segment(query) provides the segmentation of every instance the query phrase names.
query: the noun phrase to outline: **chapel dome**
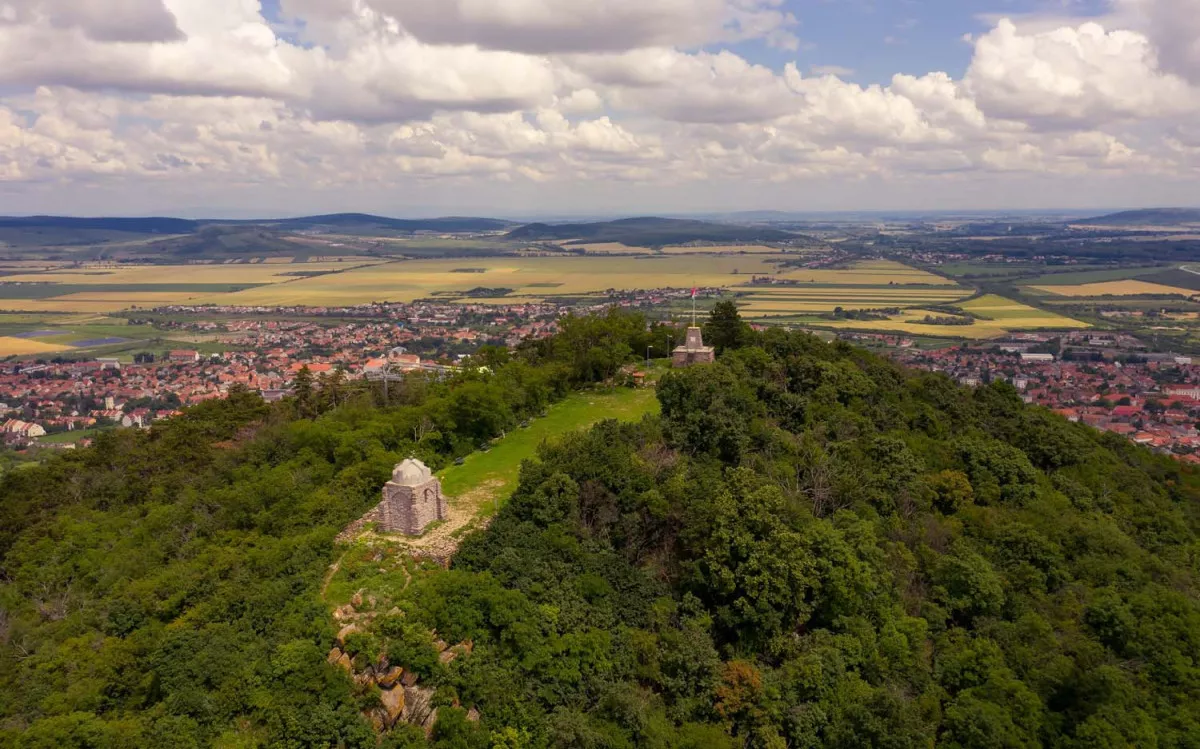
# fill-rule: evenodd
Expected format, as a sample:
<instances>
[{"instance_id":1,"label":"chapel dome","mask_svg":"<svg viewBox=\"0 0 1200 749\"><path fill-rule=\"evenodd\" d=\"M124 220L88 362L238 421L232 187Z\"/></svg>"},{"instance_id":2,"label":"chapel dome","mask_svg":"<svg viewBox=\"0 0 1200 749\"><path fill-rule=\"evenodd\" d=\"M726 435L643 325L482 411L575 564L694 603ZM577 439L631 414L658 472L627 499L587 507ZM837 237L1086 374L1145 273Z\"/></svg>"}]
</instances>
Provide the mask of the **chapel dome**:
<instances>
[{"instance_id":1,"label":"chapel dome","mask_svg":"<svg viewBox=\"0 0 1200 749\"><path fill-rule=\"evenodd\" d=\"M397 465L393 472L393 482L398 484L412 486L427 482L431 477L431 471L424 463L416 459L410 458Z\"/></svg>"}]
</instances>

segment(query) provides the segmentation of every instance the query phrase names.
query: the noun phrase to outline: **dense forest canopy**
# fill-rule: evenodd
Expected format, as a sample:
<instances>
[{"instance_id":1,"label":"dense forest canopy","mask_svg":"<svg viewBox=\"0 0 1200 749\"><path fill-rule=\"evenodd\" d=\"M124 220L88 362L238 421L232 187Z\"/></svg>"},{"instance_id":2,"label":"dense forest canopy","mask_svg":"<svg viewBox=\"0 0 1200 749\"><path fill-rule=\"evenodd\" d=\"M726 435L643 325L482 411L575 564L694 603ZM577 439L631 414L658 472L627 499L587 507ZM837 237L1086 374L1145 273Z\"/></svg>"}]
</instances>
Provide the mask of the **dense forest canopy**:
<instances>
[{"instance_id":1,"label":"dense forest canopy","mask_svg":"<svg viewBox=\"0 0 1200 749\"><path fill-rule=\"evenodd\" d=\"M776 329L756 334L722 306L705 331L722 352L717 364L670 372L657 385L662 414L632 425L609 422L544 447L490 527L467 538L449 569L422 568L397 597L397 609L348 646L358 658L397 653L435 689L440 715L430 737L406 726L382 736L382 746L495 747L1183 747L1200 745L1200 609L1197 605L1197 477L1169 459L1024 404L1003 382L968 391L939 375L910 373L858 349ZM641 349L645 320L618 312L566 321L562 336L514 351L487 350L487 366L446 382L413 379L388 402L339 381L304 381L293 401L270 408L249 392L202 406L148 433L127 432L0 481L0 645L0 744L16 746L376 746L380 739L361 714L380 699L324 659L336 630L317 592L340 528L370 507L395 460L413 452L437 468L573 388L605 380ZM471 655L442 664L430 644L434 630L449 642L471 641Z\"/></svg>"}]
</instances>

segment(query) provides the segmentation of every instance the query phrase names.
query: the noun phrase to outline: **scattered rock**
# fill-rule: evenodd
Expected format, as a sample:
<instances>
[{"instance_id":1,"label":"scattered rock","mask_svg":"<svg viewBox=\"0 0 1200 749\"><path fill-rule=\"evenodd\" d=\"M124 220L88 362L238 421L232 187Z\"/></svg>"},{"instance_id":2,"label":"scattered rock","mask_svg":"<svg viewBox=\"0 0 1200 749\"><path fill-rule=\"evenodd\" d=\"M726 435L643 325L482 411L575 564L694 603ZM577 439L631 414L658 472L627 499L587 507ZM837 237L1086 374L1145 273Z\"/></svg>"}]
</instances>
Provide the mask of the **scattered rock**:
<instances>
[{"instance_id":1,"label":"scattered rock","mask_svg":"<svg viewBox=\"0 0 1200 749\"><path fill-rule=\"evenodd\" d=\"M361 607L363 603L362 591L360 590L353 595L350 602L353 607L357 609Z\"/></svg>"},{"instance_id":2,"label":"scattered rock","mask_svg":"<svg viewBox=\"0 0 1200 749\"><path fill-rule=\"evenodd\" d=\"M390 689L400 682L401 678L405 673L403 668L396 666L388 670L377 679L378 685L383 688Z\"/></svg>"},{"instance_id":3,"label":"scattered rock","mask_svg":"<svg viewBox=\"0 0 1200 749\"><path fill-rule=\"evenodd\" d=\"M468 711L466 717L468 721L475 722L479 722L481 715L476 707L472 706Z\"/></svg>"},{"instance_id":4,"label":"scattered rock","mask_svg":"<svg viewBox=\"0 0 1200 749\"><path fill-rule=\"evenodd\" d=\"M349 673L353 673L353 663L351 657L346 653L342 653L340 657L337 660L336 664L341 667Z\"/></svg>"},{"instance_id":5,"label":"scattered rock","mask_svg":"<svg viewBox=\"0 0 1200 749\"><path fill-rule=\"evenodd\" d=\"M402 676L401 683L405 688L414 686L418 680L418 675L412 671L405 671Z\"/></svg>"},{"instance_id":6,"label":"scattered rock","mask_svg":"<svg viewBox=\"0 0 1200 749\"><path fill-rule=\"evenodd\" d=\"M432 705L432 700L434 693L434 688L404 687L404 721L426 728L427 735L431 732L433 723L436 717L436 709Z\"/></svg>"},{"instance_id":7,"label":"scattered rock","mask_svg":"<svg viewBox=\"0 0 1200 749\"><path fill-rule=\"evenodd\" d=\"M330 651L327 657L327 661L331 664L337 664L343 652L335 645Z\"/></svg>"},{"instance_id":8,"label":"scattered rock","mask_svg":"<svg viewBox=\"0 0 1200 749\"><path fill-rule=\"evenodd\" d=\"M403 616L402 610L395 606L387 612L389 616Z\"/></svg>"},{"instance_id":9,"label":"scattered rock","mask_svg":"<svg viewBox=\"0 0 1200 749\"><path fill-rule=\"evenodd\" d=\"M371 722L376 733L382 733L388 726L388 716L386 710L378 708L370 711L367 715Z\"/></svg>"},{"instance_id":10,"label":"scattered rock","mask_svg":"<svg viewBox=\"0 0 1200 749\"><path fill-rule=\"evenodd\" d=\"M448 664L457 658L458 654L455 650L445 650L439 654L438 659L441 664L444 665Z\"/></svg>"},{"instance_id":11,"label":"scattered rock","mask_svg":"<svg viewBox=\"0 0 1200 749\"><path fill-rule=\"evenodd\" d=\"M377 599L375 595L370 595L367 599L368 604L370 608L374 609L377 604Z\"/></svg>"},{"instance_id":12,"label":"scattered rock","mask_svg":"<svg viewBox=\"0 0 1200 749\"><path fill-rule=\"evenodd\" d=\"M380 699L386 714L387 720L387 725L393 725L404 713L406 709L406 692L402 689L392 689L381 692Z\"/></svg>"},{"instance_id":13,"label":"scattered rock","mask_svg":"<svg viewBox=\"0 0 1200 749\"><path fill-rule=\"evenodd\" d=\"M448 648L448 644L444 641L439 639L434 642L434 646L436 650L440 653L444 651Z\"/></svg>"},{"instance_id":14,"label":"scattered rock","mask_svg":"<svg viewBox=\"0 0 1200 749\"><path fill-rule=\"evenodd\" d=\"M359 627L355 624L352 623L345 626L336 634L336 642L340 645L344 645L347 637L360 631Z\"/></svg>"}]
</instances>

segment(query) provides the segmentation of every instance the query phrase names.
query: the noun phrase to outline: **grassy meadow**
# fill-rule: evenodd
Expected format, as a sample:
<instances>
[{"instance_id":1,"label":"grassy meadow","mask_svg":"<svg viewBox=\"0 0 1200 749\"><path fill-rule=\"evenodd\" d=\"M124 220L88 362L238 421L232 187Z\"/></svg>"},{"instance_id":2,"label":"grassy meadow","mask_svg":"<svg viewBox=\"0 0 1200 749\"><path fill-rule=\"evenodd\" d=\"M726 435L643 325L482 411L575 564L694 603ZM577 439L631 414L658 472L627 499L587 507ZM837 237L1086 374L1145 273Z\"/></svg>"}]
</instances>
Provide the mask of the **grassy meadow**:
<instances>
[{"instance_id":1,"label":"grassy meadow","mask_svg":"<svg viewBox=\"0 0 1200 749\"><path fill-rule=\"evenodd\" d=\"M487 495L484 499L494 504L506 498L515 487L522 461L533 458L542 443L610 418L625 421L639 421L643 415L657 411L658 404L653 387L639 388L620 388L607 391L586 391L574 394L549 408L546 416L533 420L527 428L511 431L486 452L476 452L467 457L463 465L449 467L439 474L444 492L452 504L456 498L486 489Z\"/></svg>"}]
</instances>

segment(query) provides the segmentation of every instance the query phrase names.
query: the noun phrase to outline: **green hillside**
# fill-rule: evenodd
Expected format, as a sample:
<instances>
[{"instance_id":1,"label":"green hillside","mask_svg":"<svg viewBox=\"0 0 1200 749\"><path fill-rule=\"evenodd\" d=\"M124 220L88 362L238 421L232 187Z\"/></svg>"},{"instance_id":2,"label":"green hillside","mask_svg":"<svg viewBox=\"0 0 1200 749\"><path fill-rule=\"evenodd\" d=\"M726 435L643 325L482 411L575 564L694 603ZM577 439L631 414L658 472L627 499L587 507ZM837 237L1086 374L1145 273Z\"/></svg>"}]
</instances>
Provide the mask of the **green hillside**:
<instances>
[{"instance_id":1,"label":"green hillside","mask_svg":"<svg viewBox=\"0 0 1200 749\"><path fill-rule=\"evenodd\" d=\"M356 630L342 632L320 590L331 563L346 551L333 537L373 504L395 461L414 453L438 470L580 388L609 379L653 335L636 314L567 319L558 338L480 357L489 366L443 382L416 378L383 397L349 382L300 383L296 398L270 408L248 392L201 406L151 431L103 434L97 445L0 479L0 745L22 747L226 746L457 747L1188 747L1200 743L1200 606L1196 596L1200 478L1170 459L1024 404L1007 384L966 390L940 375L910 373L858 349L776 329L754 334L723 309L706 333L722 354L717 364L665 374L657 387L662 412L631 423L610 420L541 447L489 528L466 537L449 569L399 559L386 544L353 549L363 577L344 570L337 589L356 592ZM395 694L362 677L392 664L412 673L438 710L429 735L404 721L379 734L371 721Z\"/></svg>"}]
</instances>

